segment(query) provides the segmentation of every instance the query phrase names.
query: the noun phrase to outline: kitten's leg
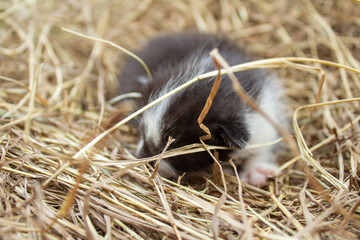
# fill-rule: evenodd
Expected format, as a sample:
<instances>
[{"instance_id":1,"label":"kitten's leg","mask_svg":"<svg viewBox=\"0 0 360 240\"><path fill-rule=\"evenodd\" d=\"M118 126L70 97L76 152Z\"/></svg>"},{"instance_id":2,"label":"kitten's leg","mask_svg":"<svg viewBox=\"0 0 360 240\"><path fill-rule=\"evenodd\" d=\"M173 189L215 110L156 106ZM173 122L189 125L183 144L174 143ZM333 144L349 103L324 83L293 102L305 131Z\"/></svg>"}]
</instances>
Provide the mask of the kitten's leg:
<instances>
[{"instance_id":1,"label":"kitten's leg","mask_svg":"<svg viewBox=\"0 0 360 240\"><path fill-rule=\"evenodd\" d=\"M253 185L260 187L266 184L268 177L276 175L278 167L273 150L274 150L279 146L275 145L265 146L252 149L252 155L248 157L244 164L240 173L240 177L247 182ZM286 128L286 117L284 104L280 98L283 92L281 84L274 77L268 77L262 92L258 100L258 103L261 109L273 120L282 126ZM251 111L246 116L246 120L251 137L249 141L249 145L256 144L263 144L272 142L279 138L279 134L276 130L265 118L255 111Z\"/></svg>"},{"instance_id":2,"label":"kitten's leg","mask_svg":"<svg viewBox=\"0 0 360 240\"><path fill-rule=\"evenodd\" d=\"M274 154L271 147L263 147L258 149L245 161L243 166L240 172L240 178L245 181L252 185L259 187L266 185L268 178L277 174L278 170L278 164L276 163Z\"/></svg>"}]
</instances>

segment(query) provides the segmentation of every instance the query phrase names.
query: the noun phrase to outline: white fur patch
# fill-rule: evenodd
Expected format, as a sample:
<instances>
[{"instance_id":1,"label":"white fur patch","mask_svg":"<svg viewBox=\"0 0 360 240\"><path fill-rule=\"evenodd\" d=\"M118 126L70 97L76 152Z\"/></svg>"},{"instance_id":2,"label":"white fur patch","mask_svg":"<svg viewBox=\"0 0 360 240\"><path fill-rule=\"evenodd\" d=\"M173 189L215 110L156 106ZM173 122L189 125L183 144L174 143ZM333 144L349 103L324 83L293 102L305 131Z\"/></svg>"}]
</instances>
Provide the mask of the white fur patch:
<instances>
[{"instance_id":1,"label":"white fur patch","mask_svg":"<svg viewBox=\"0 0 360 240\"><path fill-rule=\"evenodd\" d=\"M195 53L188 57L188 62L184 62L182 66L180 66L182 72L178 75L172 76L162 89L158 90L155 94L154 93L149 101L150 102L165 94L179 86L189 80L203 73L208 69L210 64L212 64L212 60L210 56L206 55L198 55ZM163 126L163 121L164 115L167 110L172 103L174 99L176 94L171 96L149 109L145 111L142 119L144 126L144 130L146 138L145 141L153 143L156 147L160 147L162 135L161 134Z\"/></svg>"},{"instance_id":2,"label":"white fur patch","mask_svg":"<svg viewBox=\"0 0 360 240\"><path fill-rule=\"evenodd\" d=\"M258 103L261 109L272 119L276 122L280 123L284 113L283 110L283 104L280 98L282 95L282 88L280 84L272 76L267 78L265 82L259 97ZM249 141L250 144L258 144L270 142L275 140L278 136L277 130L262 116L258 113L253 111L246 116L246 121L245 121L248 125L251 137Z\"/></svg>"},{"instance_id":3,"label":"white fur patch","mask_svg":"<svg viewBox=\"0 0 360 240\"><path fill-rule=\"evenodd\" d=\"M246 160L240 173L240 177L245 181L253 185L261 187L265 184L269 176L276 174L278 166L275 160L275 157L272 151L274 146L266 146L253 149L250 157ZM278 124L284 122L285 117L284 104L280 98L281 98L283 90L281 84L272 76L267 78L259 97L258 103L261 109ZM245 118L249 128L250 136L249 144L260 144L275 141L279 136L276 129L263 117L258 113L251 110L250 112L246 114ZM239 158L243 157L243 151L239 150L234 153L232 157Z\"/></svg>"},{"instance_id":4,"label":"white fur patch","mask_svg":"<svg viewBox=\"0 0 360 240\"><path fill-rule=\"evenodd\" d=\"M147 142L151 142L154 146L159 147L160 147L161 141L161 132L162 120L165 112L168 108L171 100L169 98L164 100L158 104L144 112L143 118L145 137Z\"/></svg>"}]
</instances>

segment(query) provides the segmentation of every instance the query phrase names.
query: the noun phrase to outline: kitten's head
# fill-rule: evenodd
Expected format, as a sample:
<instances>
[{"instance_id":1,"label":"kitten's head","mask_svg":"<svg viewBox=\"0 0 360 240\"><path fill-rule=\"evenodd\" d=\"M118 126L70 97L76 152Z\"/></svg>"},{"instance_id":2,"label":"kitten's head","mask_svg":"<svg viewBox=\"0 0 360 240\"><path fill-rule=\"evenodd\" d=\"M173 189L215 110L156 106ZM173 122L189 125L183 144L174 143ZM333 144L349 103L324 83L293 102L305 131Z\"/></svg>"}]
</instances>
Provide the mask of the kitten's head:
<instances>
[{"instance_id":1,"label":"kitten's head","mask_svg":"<svg viewBox=\"0 0 360 240\"><path fill-rule=\"evenodd\" d=\"M168 149L172 149L195 143L200 143L199 138L207 134L199 127L197 120L205 103L208 93L201 97L200 93L195 97L189 97L193 94L183 94L174 98L167 99L144 112L139 126L141 137L137 152L137 157L147 157L160 154L170 137L175 139ZM239 107L234 108L232 104L213 104L203 123L211 131L211 139L205 141L207 145L224 146L237 149L245 147L249 138L249 133L246 125L243 120L243 115L239 114ZM213 160L206 151L197 153L188 154L175 157L166 160L169 166L177 173L198 171L210 166L213 162ZM221 160L226 160L228 151L220 151L220 156ZM216 102L221 103L221 101Z\"/></svg>"}]
</instances>

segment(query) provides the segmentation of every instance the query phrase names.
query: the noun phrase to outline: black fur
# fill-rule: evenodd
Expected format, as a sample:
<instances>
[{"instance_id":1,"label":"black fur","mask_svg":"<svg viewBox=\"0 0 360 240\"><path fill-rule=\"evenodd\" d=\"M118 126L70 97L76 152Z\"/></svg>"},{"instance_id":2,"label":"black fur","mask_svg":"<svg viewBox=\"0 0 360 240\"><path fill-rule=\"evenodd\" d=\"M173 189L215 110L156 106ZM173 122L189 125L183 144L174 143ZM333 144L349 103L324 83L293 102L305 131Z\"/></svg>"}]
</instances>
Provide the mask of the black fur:
<instances>
[{"instance_id":1,"label":"black fur","mask_svg":"<svg viewBox=\"0 0 360 240\"><path fill-rule=\"evenodd\" d=\"M134 59L129 59L124 68L120 77L121 93L134 92L140 92L143 97L137 103L137 109L159 97L158 94L168 81L176 76L183 82L190 80L189 74L181 75L188 67L196 72L198 65L188 66L190 57L196 52L202 58L210 58L209 52L217 47L220 53L230 65L241 64L250 60L239 47L225 38L206 34L175 34L156 38L148 42L143 49L136 53L147 65L151 71L154 80L146 84L141 84L138 80L139 76L147 77L146 73L143 67ZM160 147L156 147L152 143L146 142L138 157L144 157L159 154L166 143L169 135L177 140L172 144L171 148L199 142L199 137L206 134L198 127L197 119L205 104L215 78L202 80L176 94L173 98L163 117L162 137ZM229 146L233 148L243 148L251 136L243 119L247 109L246 105L233 90L231 82L227 75L223 75L221 84L209 112L204 120L204 124L210 129L213 137L207 143L213 145ZM176 157L170 160L173 167L178 173L195 171L203 169L212 164L214 160L205 152ZM249 70L235 74L241 84L251 97L257 99L265 80L265 72L261 70ZM214 64L210 61L200 74L210 71L215 70ZM230 151L221 151L220 156L221 160L227 160ZM143 123L139 123L140 134L145 134L143 130Z\"/></svg>"}]
</instances>

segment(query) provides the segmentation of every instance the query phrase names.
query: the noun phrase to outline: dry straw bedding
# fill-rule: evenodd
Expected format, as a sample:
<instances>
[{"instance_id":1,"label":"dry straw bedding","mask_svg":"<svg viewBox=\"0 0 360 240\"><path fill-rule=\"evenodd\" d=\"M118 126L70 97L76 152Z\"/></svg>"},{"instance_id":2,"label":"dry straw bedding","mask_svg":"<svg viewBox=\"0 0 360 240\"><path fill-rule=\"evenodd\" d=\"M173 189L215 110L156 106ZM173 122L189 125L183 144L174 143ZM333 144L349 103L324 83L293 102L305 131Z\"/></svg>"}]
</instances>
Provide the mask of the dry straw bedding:
<instances>
[{"instance_id":1,"label":"dry straw bedding","mask_svg":"<svg viewBox=\"0 0 360 240\"><path fill-rule=\"evenodd\" d=\"M0 239L252 239L360 239L359 167L360 163L359 127L360 65L360 7L355 0L301 1L224 0L220 1L203 0L85 1L53 1L17 0L19 1L0 1ZM248 67L267 67L283 79L286 87L286 99L293 112L290 117L292 137L298 144L280 150L278 155L282 172L261 190L240 181L236 176L208 177L197 183L174 182L152 175L153 171L146 163L159 157L137 160L131 154L136 147L136 131L127 124L117 124L113 131L97 144L92 141L110 126L108 119L116 112L126 114L125 106L117 107L111 100L118 83L116 76L123 63L125 53L110 45L116 43L127 49L133 49L150 37L165 32L191 30L195 29L206 32L221 32L240 44L259 61L233 68L233 72ZM185 147L165 154L169 155L204 150L200 144ZM63 27L86 35L108 40L111 44L82 37L61 29ZM116 123L125 118L121 115L110 122Z\"/></svg>"}]
</instances>

